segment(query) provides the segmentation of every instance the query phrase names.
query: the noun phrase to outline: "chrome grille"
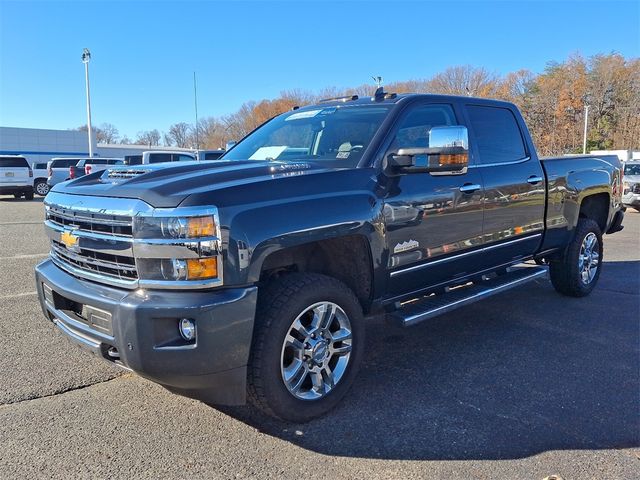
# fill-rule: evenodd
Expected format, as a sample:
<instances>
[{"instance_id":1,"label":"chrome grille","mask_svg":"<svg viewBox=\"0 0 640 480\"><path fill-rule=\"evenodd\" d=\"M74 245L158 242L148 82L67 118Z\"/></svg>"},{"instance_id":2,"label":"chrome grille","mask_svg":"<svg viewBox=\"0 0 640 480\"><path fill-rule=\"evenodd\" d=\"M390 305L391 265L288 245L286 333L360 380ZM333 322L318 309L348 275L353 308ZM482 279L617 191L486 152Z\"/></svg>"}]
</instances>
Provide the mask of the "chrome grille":
<instances>
[{"instance_id":1,"label":"chrome grille","mask_svg":"<svg viewBox=\"0 0 640 480\"><path fill-rule=\"evenodd\" d=\"M80 249L78 253L72 252L63 244L56 241L51 241L52 250L58 258L78 268L89 270L95 273L102 274L117 278L123 280L136 280L138 276L134 258L115 255L105 254L93 250Z\"/></svg>"},{"instance_id":2,"label":"chrome grille","mask_svg":"<svg viewBox=\"0 0 640 480\"><path fill-rule=\"evenodd\" d=\"M76 211L54 205L48 205L47 214L47 220L62 227L68 227L75 228L81 231L96 233L109 234L116 236L132 237L132 216Z\"/></svg>"},{"instance_id":3,"label":"chrome grille","mask_svg":"<svg viewBox=\"0 0 640 480\"><path fill-rule=\"evenodd\" d=\"M139 279L132 247L133 239L133 216L127 211L82 208L82 206L62 205L46 201L46 229L50 239L51 250L50 255L53 261L62 268L78 276L107 283L131 288L135 288ZM76 243L70 245L64 240L75 239ZM105 203L113 203L112 201L105 199Z\"/></svg>"}]
</instances>

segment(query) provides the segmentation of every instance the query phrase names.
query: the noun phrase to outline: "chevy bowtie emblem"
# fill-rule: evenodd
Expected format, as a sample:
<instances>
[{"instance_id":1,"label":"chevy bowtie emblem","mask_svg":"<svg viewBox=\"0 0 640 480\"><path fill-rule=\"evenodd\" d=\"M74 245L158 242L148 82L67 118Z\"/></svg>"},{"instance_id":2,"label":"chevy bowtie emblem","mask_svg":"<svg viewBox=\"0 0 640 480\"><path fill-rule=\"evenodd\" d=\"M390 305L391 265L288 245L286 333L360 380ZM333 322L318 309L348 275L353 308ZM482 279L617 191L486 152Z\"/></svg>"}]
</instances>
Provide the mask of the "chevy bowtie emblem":
<instances>
[{"instance_id":1,"label":"chevy bowtie emblem","mask_svg":"<svg viewBox=\"0 0 640 480\"><path fill-rule=\"evenodd\" d=\"M78 245L79 237L73 234L72 231L64 231L60 236L61 241L68 249L73 250L78 250Z\"/></svg>"}]
</instances>

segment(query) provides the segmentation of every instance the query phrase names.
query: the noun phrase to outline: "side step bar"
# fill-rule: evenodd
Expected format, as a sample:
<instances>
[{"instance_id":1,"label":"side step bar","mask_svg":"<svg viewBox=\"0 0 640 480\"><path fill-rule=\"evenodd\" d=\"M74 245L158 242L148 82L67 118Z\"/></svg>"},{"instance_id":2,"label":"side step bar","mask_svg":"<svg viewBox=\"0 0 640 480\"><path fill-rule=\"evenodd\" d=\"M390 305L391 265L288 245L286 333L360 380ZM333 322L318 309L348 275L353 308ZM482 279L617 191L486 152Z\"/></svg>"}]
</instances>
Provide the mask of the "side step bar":
<instances>
[{"instance_id":1,"label":"side step bar","mask_svg":"<svg viewBox=\"0 0 640 480\"><path fill-rule=\"evenodd\" d=\"M521 285L536 279L545 277L548 268L537 266L535 267L519 267L498 277L465 287L459 287L440 295L433 295L407 305L388 315L389 320L404 326L410 326L483 299Z\"/></svg>"}]
</instances>

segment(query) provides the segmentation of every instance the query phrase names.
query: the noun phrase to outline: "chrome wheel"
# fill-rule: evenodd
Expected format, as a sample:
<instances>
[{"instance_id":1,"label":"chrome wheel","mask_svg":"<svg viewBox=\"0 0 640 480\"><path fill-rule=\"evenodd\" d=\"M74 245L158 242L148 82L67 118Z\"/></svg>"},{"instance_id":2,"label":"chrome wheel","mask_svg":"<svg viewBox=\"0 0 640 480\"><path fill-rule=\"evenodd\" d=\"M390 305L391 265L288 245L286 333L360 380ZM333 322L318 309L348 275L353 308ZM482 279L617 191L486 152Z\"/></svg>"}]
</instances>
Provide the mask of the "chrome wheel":
<instances>
[{"instance_id":1,"label":"chrome wheel","mask_svg":"<svg viewBox=\"0 0 640 480\"><path fill-rule=\"evenodd\" d=\"M310 306L299 315L291 325L283 343L281 357L281 374L288 391L298 399L307 400L317 400L328 394L338 383L344 375L350 360L352 348L352 331L349 318L341 307L331 302L321 302Z\"/></svg>"},{"instance_id":2,"label":"chrome wheel","mask_svg":"<svg viewBox=\"0 0 640 480\"><path fill-rule=\"evenodd\" d=\"M581 246L578 258L578 270L581 280L584 285L587 285L591 283L595 277L600 264L600 250L597 237L594 232L590 232L584 238Z\"/></svg>"},{"instance_id":3,"label":"chrome wheel","mask_svg":"<svg viewBox=\"0 0 640 480\"><path fill-rule=\"evenodd\" d=\"M38 184L37 182L35 189L37 194L42 196L46 196L49 192L50 188L48 184L44 182L39 182Z\"/></svg>"}]
</instances>

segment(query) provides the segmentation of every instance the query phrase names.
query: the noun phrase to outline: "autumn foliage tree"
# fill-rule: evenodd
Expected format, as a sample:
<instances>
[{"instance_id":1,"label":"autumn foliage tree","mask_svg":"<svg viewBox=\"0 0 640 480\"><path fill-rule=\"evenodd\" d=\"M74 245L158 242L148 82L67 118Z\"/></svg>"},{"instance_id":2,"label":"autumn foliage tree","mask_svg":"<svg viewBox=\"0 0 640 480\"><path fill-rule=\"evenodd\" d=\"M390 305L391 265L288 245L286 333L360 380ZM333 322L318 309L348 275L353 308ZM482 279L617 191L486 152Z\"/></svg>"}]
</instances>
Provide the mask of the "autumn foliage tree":
<instances>
[{"instance_id":1,"label":"autumn foliage tree","mask_svg":"<svg viewBox=\"0 0 640 480\"><path fill-rule=\"evenodd\" d=\"M415 79L386 83L385 90L404 94L409 92L446 94L504 99L516 104L523 114L538 150L543 156L582 152L582 146L585 106L590 105L588 121L588 149L640 149L640 59L626 59L618 53L597 55L587 58L575 53L563 62L550 62L542 73L536 74L528 70L520 70L500 76L484 68L467 65L450 67L430 78ZM362 96L372 95L375 87L370 83L352 87L328 87L316 92L297 89L282 91L278 98L244 102L237 111L228 115L200 119L197 126L183 122L173 124L164 136L165 144L183 147L212 149L224 147L227 141L240 139L267 120L296 106L303 106L325 98L356 94Z\"/></svg>"}]
</instances>

